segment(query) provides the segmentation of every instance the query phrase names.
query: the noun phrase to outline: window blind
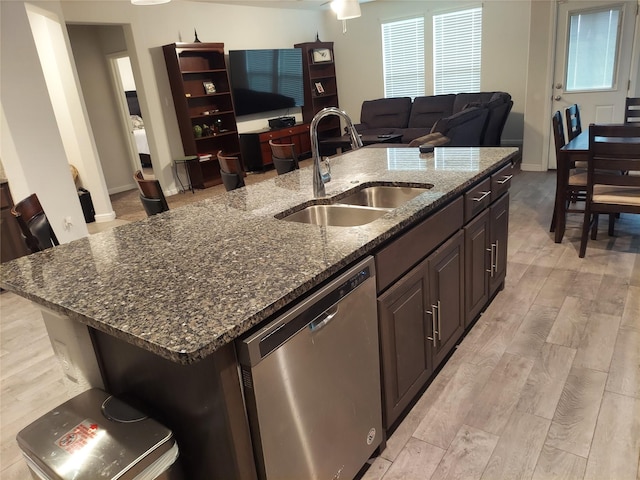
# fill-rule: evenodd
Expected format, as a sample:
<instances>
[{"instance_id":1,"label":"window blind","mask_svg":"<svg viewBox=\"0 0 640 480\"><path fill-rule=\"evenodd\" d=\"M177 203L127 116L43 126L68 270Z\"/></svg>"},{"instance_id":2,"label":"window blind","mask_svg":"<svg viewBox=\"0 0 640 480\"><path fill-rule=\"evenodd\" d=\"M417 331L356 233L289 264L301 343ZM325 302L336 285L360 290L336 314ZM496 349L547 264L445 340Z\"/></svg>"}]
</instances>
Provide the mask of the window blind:
<instances>
[{"instance_id":1,"label":"window blind","mask_svg":"<svg viewBox=\"0 0 640 480\"><path fill-rule=\"evenodd\" d=\"M424 39L424 17L410 19L382 24L383 59L384 92L385 98L406 96L413 97L425 95Z\"/></svg>"},{"instance_id":2,"label":"window blind","mask_svg":"<svg viewBox=\"0 0 640 480\"><path fill-rule=\"evenodd\" d=\"M434 44L433 48L434 60L434 91L436 95L442 94L480 91L481 55L482 15L482 7L433 16Z\"/></svg>"}]
</instances>

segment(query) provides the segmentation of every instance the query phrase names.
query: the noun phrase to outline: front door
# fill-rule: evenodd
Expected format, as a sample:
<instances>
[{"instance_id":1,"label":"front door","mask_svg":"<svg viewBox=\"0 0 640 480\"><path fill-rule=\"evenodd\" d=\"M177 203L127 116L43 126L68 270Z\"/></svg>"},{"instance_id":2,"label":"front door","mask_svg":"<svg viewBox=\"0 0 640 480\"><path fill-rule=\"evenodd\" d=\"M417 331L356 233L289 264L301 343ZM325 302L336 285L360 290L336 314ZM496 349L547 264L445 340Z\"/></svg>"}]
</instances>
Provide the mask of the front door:
<instances>
[{"instance_id":1,"label":"front door","mask_svg":"<svg viewBox=\"0 0 640 480\"><path fill-rule=\"evenodd\" d=\"M629 87L636 13L638 5L635 0L617 2L571 1L558 3L552 112L559 110L565 119L565 110L569 105L578 104L580 111L582 129L587 129L590 123L622 123L625 101ZM556 168L555 152L552 135L549 168Z\"/></svg>"}]
</instances>

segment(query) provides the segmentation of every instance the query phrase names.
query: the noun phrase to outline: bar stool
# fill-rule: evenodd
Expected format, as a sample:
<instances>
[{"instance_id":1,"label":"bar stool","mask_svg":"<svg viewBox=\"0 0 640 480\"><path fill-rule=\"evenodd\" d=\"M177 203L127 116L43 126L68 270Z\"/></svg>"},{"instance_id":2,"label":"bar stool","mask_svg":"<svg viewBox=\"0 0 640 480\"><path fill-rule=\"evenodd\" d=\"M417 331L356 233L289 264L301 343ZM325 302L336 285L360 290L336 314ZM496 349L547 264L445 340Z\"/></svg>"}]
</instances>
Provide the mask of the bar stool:
<instances>
[{"instance_id":1,"label":"bar stool","mask_svg":"<svg viewBox=\"0 0 640 480\"><path fill-rule=\"evenodd\" d=\"M195 162L199 160L197 155L193 155L191 156L187 156L174 159L174 164L173 162L175 176L181 188L181 193L184 193L186 189L185 189L178 172L178 164L183 164L186 173L188 185L188 189L193 193L195 193L191 180L190 176L189 165L190 162Z\"/></svg>"}]
</instances>

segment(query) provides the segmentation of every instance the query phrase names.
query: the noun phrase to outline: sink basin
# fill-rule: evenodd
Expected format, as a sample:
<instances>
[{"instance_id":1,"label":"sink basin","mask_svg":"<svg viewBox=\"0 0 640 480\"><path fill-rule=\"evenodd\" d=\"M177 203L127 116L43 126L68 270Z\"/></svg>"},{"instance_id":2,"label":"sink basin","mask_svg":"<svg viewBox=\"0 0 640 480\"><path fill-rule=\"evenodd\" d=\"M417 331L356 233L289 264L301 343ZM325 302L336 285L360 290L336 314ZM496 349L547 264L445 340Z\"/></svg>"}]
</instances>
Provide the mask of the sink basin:
<instances>
[{"instance_id":1,"label":"sink basin","mask_svg":"<svg viewBox=\"0 0 640 480\"><path fill-rule=\"evenodd\" d=\"M336 203L352 205L358 205L379 208L396 208L400 206L419 195L429 190L432 186L427 188L388 186L375 186L364 188L346 197L336 201Z\"/></svg>"},{"instance_id":2,"label":"sink basin","mask_svg":"<svg viewBox=\"0 0 640 480\"><path fill-rule=\"evenodd\" d=\"M384 209L350 205L344 205L335 204L331 205L313 205L282 218L282 220L326 226L343 226L347 227L363 225L373 221L385 214L388 210Z\"/></svg>"}]
</instances>

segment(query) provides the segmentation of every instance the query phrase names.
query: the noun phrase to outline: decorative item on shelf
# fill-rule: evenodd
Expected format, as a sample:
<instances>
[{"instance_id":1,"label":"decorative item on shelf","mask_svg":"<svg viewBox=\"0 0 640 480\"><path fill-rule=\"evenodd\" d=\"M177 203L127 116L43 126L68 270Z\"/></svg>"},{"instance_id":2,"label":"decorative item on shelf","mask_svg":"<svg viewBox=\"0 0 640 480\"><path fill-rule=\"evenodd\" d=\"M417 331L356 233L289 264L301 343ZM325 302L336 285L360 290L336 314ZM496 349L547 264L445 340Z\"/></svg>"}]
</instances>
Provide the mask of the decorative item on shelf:
<instances>
[{"instance_id":1,"label":"decorative item on shelf","mask_svg":"<svg viewBox=\"0 0 640 480\"><path fill-rule=\"evenodd\" d=\"M202 137L203 131L202 127L199 125L195 125L193 128L194 135L197 139L198 138Z\"/></svg>"},{"instance_id":2,"label":"decorative item on shelf","mask_svg":"<svg viewBox=\"0 0 640 480\"><path fill-rule=\"evenodd\" d=\"M219 110L217 107L218 106L213 106L213 108L209 110L203 112L202 115L212 115L220 111Z\"/></svg>"},{"instance_id":3,"label":"decorative item on shelf","mask_svg":"<svg viewBox=\"0 0 640 480\"><path fill-rule=\"evenodd\" d=\"M205 81L207 82L203 82L204 89L206 94L212 94L216 93L216 88L213 82L209 81Z\"/></svg>"},{"instance_id":4,"label":"decorative item on shelf","mask_svg":"<svg viewBox=\"0 0 640 480\"><path fill-rule=\"evenodd\" d=\"M213 132L211 128L206 124L203 124L202 127L202 135L205 136L211 136Z\"/></svg>"},{"instance_id":5,"label":"decorative item on shelf","mask_svg":"<svg viewBox=\"0 0 640 480\"><path fill-rule=\"evenodd\" d=\"M324 94L325 92L325 91L321 82L315 82L315 87L317 94Z\"/></svg>"},{"instance_id":6,"label":"decorative item on shelf","mask_svg":"<svg viewBox=\"0 0 640 480\"><path fill-rule=\"evenodd\" d=\"M212 159L212 154L198 154L199 163L200 162L204 162Z\"/></svg>"},{"instance_id":7,"label":"decorative item on shelf","mask_svg":"<svg viewBox=\"0 0 640 480\"><path fill-rule=\"evenodd\" d=\"M219 133L220 132L222 131L222 120L219 118L217 118L214 122L214 131Z\"/></svg>"},{"instance_id":8,"label":"decorative item on shelf","mask_svg":"<svg viewBox=\"0 0 640 480\"><path fill-rule=\"evenodd\" d=\"M325 63L332 62L331 50L327 48L312 49L312 57L313 63Z\"/></svg>"},{"instance_id":9,"label":"decorative item on shelf","mask_svg":"<svg viewBox=\"0 0 640 480\"><path fill-rule=\"evenodd\" d=\"M194 27L194 33L195 37L193 43L203 43L199 40L196 29Z\"/></svg>"}]
</instances>

